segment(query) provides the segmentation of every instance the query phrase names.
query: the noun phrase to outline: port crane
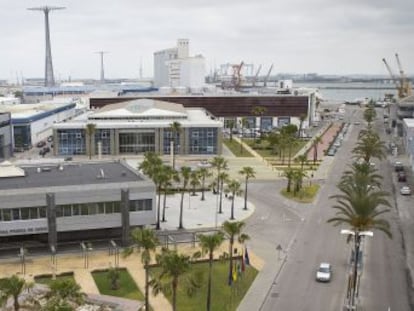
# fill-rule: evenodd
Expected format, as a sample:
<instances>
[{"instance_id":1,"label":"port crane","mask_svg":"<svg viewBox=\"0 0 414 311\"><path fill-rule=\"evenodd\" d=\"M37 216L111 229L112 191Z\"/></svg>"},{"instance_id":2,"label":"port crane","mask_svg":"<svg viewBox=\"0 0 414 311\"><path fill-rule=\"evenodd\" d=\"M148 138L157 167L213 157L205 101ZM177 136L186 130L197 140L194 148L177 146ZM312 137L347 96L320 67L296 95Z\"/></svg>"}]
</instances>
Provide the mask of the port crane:
<instances>
[{"instance_id":1,"label":"port crane","mask_svg":"<svg viewBox=\"0 0 414 311\"><path fill-rule=\"evenodd\" d=\"M263 86L266 87L267 85L268 80L270 75L273 68L273 64L271 64L271 65L266 76L264 80L264 82Z\"/></svg>"},{"instance_id":2,"label":"port crane","mask_svg":"<svg viewBox=\"0 0 414 311\"><path fill-rule=\"evenodd\" d=\"M233 71L232 84L235 90L239 90L241 85L242 80L241 71L243 67L244 63L242 60L240 64L233 64L232 67Z\"/></svg>"},{"instance_id":3,"label":"port crane","mask_svg":"<svg viewBox=\"0 0 414 311\"><path fill-rule=\"evenodd\" d=\"M258 70L256 72L255 76L253 78L252 82L252 86L255 87L257 79L262 67L262 65L259 65Z\"/></svg>"},{"instance_id":4,"label":"port crane","mask_svg":"<svg viewBox=\"0 0 414 311\"><path fill-rule=\"evenodd\" d=\"M396 85L397 90L398 92L398 96L400 99L412 95L412 90L410 81L408 79L405 74L400 61L398 54L396 53L395 55L400 75L399 79L397 79L388 63L384 57L382 60L386 67L388 72L390 75L392 80Z\"/></svg>"}]
</instances>

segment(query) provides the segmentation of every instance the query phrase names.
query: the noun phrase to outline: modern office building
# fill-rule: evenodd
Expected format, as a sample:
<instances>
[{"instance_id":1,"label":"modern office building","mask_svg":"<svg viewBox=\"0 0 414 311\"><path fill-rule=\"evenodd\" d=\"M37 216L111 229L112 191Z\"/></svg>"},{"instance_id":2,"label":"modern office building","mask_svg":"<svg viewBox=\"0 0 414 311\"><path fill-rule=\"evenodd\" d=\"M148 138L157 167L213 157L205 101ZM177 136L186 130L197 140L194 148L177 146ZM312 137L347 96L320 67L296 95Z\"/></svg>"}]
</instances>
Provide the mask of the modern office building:
<instances>
[{"instance_id":1,"label":"modern office building","mask_svg":"<svg viewBox=\"0 0 414 311\"><path fill-rule=\"evenodd\" d=\"M115 155L142 154L151 151L161 154L170 154L172 144L176 154L221 154L222 122L215 120L206 110L199 108L185 108L180 104L151 99L139 99L106 106L101 109L92 111L88 114L82 115L70 121L54 124L54 149L55 155ZM172 130L171 125L177 121L182 129L177 132ZM87 129L88 124L94 124L94 132L89 137Z\"/></svg>"},{"instance_id":2,"label":"modern office building","mask_svg":"<svg viewBox=\"0 0 414 311\"><path fill-rule=\"evenodd\" d=\"M317 99L314 93L306 95L256 95L239 93L226 95L220 94L190 95L164 95L160 94L146 95L139 95L131 97L90 98L90 107L94 109L101 108L109 104L118 103L132 100L142 98L152 99L182 104L186 108L193 108L197 107L202 108L224 123L224 127L228 127L229 120L235 121L236 127L240 127L240 122L241 118L246 118L250 128L259 128L263 130L267 130L280 127L286 124L294 124L299 125L301 116L307 116L302 128L306 128L319 120L316 111ZM260 115L255 114L255 107L265 108Z\"/></svg>"},{"instance_id":3,"label":"modern office building","mask_svg":"<svg viewBox=\"0 0 414 311\"><path fill-rule=\"evenodd\" d=\"M14 166L7 162L0 163L0 240L4 243L31 241L37 241L45 245L56 246L61 242L117 238L126 243L130 235L130 229L137 226L150 225L156 223L155 202L155 185L144 176L121 161L112 162L86 163L66 162L50 164Z\"/></svg>"},{"instance_id":4,"label":"modern office building","mask_svg":"<svg viewBox=\"0 0 414 311\"><path fill-rule=\"evenodd\" d=\"M10 113L6 112L0 112L0 161L7 159L13 156L13 145L12 143L13 139L12 132L11 117Z\"/></svg>"},{"instance_id":5,"label":"modern office building","mask_svg":"<svg viewBox=\"0 0 414 311\"><path fill-rule=\"evenodd\" d=\"M177 47L162 50L154 53L154 87L173 87L196 88L201 88L205 83L205 58L201 55L197 55L193 57L189 56L189 39L177 39Z\"/></svg>"},{"instance_id":6,"label":"modern office building","mask_svg":"<svg viewBox=\"0 0 414 311\"><path fill-rule=\"evenodd\" d=\"M13 135L13 145L15 150L22 150L29 149L38 142L45 139L52 134L52 127L55 123L64 121L76 115L76 102L70 98L65 98L59 100L47 101L35 104L4 105L0 105L0 113L10 113Z\"/></svg>"}]
</instances>

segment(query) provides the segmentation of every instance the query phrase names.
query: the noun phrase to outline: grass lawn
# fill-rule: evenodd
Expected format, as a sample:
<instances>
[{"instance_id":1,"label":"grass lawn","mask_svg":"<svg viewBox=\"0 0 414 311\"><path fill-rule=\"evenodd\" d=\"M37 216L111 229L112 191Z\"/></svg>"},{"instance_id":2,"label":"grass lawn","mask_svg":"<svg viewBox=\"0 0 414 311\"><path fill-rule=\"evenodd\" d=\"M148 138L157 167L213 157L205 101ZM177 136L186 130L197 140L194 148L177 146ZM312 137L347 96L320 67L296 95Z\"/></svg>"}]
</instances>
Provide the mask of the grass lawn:
<instances>
[{"instance_id":1,"label":"grass lawn","mask_svg":"<svg viewBox=\"0 0 414 311\"><path fill-rule=\"evenodd\" d=\"M92 272L92 275L100 293L104 295L108 295L113 296L137 300L144 301L144 296L138 288L135 282L129 273L126 269L119 269L120 273L119 282L119 289L115 290L111 290L110 281L107 276L108 273L107 270L103 271L96 271Z\"/></svg>"},{"instance_id":2,"label":"grass lawn","mask_svg":"<svg viewBox=\"0 0 414 311\"><path fill-rule=\"evenodd\" d=\"M294 191L288 192L286 192L286 187L285 187L281 190L281 194L285 197L300 203L312 203L320 187L319 184L311 184L313 185L303 187L294 197L293 192Z\"/></svg>"},{"instance_id":3,"label":"grass lawn","mask_svg":"<svg viewBox=\"0 0 414 311\"><path fill-rule=\"evenodd\" d=\"M231 152L237 157L253 157L253 155L244 148L243 149L242 153L241 151L241 147L239 143L234 139L230 141L230 139L223 139L224 144L228 147ZM244 142L246 142L245 139Z\"/></svg>"},{"instance_id":4,"label":"grass lawn","mask_svg":"<svg viewBox=\"0 0 414 311\"><path fill-rule=\"evenodd\" d=\"M279 156L278 154L274 154L268 142L264 139L262 139L260 144L257 143L257 140L251 139L246 139L245 142L253 149L259 154L263 157L268 158L275 158L275 160L279 160ZM292 157L300 150L305 146L308 141L306 140L298 140L296 145L293 146L291 151ZM287 153L288 151L286 149L285 154L285 161L287 164Z\"/></svg>"},{"instance_id":5,"label":"grass lawn","mask_svg":"<svg viewBox=\"0 0 414 311\"><path fill-rule=\"evenodd\" d=\"M227 261L216 261L213 265L213 269L211 309L213 311L235 311L257 275L257 270L250 266L246 266L246 269L241 278L238 278L236 282L231 286L228 285L228 270L229 266ZM204 280L201 288L197 291L195 295L191 297L187 296L184 286L180 287L184 282L179 283L179 288L177 296L177 310L183 311L204 310L206 305L208 274L208 263L193 264L193 271L200 270L204 271ZM152 273L156 274L160 272L160 268L153 268ZM167 299L172 303L172 299L171 295L166 295Z\"/></svg>"},{"instance_id":6,"label":"grass lawn","mask_svg":"<svg viewBox=\"0 0 414 311\"><path fill-rule=\"evenodd\" d=\"M43 275L41 276L36 276L34 277L34 281L37 283L48 285L53 281L53 276L51 275ZM73 274L65 274L61 275L56 275L56 280L66 280L71 279L69 280L75 281Z\"/></svg>"}]
</instances>

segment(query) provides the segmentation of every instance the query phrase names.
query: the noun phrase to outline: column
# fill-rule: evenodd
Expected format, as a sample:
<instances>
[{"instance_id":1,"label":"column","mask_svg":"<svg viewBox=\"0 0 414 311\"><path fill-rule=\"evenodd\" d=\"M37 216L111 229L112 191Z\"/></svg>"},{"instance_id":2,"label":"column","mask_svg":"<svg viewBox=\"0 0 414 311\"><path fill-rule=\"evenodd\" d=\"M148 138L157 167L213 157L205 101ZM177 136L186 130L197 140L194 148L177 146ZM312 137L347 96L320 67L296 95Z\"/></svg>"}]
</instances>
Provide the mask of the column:
<instances>
[{"instance_id":1,"label":"column","mask_svg":"<svg viewBox=\"0 0 414 311\"><path fill-rule=\"evenodd\" d=\"M49 246L54 246L56 249L57 239L57 235L56 214L55 193L49 193L47 194L46 195L46 207L47 211L48 233L48 240Z\"/></svg>"},{"instance_id":2,"label":"column","mask_svg":"<svg viewBox=\"0 0 414 311\"><path fill-rule=\"evenodd\" d=\"M130 238L130 228L129 207L129 190L127 189L122 189L121 192L121 205L120 203L121 209L121 215L122 235L122 245L124 246L128 245L128 242Z\"/></svg>"}]
</instances>

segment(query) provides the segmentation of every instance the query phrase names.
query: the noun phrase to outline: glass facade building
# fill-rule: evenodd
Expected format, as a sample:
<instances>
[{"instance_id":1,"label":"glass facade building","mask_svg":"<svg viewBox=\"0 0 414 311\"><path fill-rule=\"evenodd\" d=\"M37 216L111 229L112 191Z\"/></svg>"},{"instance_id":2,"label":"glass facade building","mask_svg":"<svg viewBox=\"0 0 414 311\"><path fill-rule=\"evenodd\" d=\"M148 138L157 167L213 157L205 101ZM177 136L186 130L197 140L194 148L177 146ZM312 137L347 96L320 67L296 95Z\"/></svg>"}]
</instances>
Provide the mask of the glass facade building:
<instances>
[{"instance_id":1,"label":"glass facade building","mask_svg":"<svg viewBox=\"0 0 414 311\"><path fill-rule=\"evenodd\" d=\"M63 130L57 130L58 144L58 155L82 155L86 154L86 150L85 129L71 129Z\"/></svg>"}]
</instances>

